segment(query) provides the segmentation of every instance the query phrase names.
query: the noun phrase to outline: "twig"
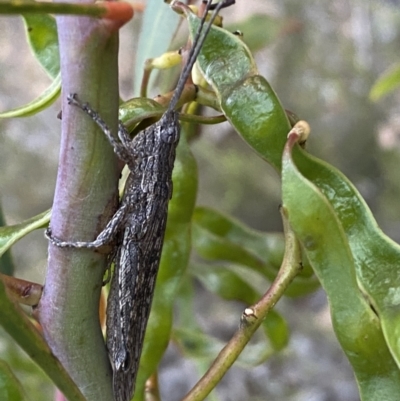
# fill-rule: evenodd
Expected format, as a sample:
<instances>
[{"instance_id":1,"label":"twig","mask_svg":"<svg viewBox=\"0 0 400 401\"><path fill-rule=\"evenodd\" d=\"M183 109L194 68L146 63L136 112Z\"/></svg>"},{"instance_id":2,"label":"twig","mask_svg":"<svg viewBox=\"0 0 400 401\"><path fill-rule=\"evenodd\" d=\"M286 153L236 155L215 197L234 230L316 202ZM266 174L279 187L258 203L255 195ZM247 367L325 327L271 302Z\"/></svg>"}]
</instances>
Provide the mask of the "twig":
<instances>
[{"instance_id":1,"label":"twig","mask_svg":"<svg viewBox=\"0 0 400 401\"><path fill-rule=\"evenodd\" d=\"M254 305L246 308L242 315L240 327L230 341L221 351L209 369L206 373L186 396L181 401L199 401L205 399L208 395L217 385L228 370L236 360L254 333L258 328L269 312L275 305L282 296L289 285L302 268L301 261L301 250L298 242L290 227L285 214L285 210L281 208L286 243L285 252L281 267L277 276L271 286L261 299L261 300Z\"/></svg>"}]
</instances>

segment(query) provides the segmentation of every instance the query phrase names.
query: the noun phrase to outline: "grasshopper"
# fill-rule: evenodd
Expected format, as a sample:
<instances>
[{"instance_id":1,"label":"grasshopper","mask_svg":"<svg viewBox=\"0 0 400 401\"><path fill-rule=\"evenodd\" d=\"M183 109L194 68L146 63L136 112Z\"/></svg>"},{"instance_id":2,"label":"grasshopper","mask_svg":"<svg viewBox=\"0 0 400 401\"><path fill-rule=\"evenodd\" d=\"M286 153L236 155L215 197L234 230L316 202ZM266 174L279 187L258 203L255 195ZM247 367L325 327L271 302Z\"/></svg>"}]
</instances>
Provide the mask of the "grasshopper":
<instances>
[{"instance_id":1,"label":"grasshopper","mask_svg":"<svg viewBox=\"0 0 400 401\"><path fill-rule=\"evenodd\" d=\"M168 205L172 195L172 174L180 133L179 114L175 109L189 75L215 17L221 8L234 3L234 0L224 0L216 4L211 4L212 0L208 0L205 12L193 42L187 63L184 67L169 105L159 121L142 131L132 139L123 124L119 123L118 140L114 137L109 128L96 111L87 104L80 102L76 94L68 95L68 103L80 108L99 125L109 141L118 157L128 165L130 171L119 208L104 229L93 242L66 242L52 236L50 227L45 234L54 245L61 247L98 248L108 244L116 244L112 256L114 263L114 269L107 306L107 318L106 343L113 372L113 393L116 401L130 401L134 392L135 382L158 271L166 226ZM207 12L214 9L209 22L205 25Z\"/></svg>"}]
</instances>

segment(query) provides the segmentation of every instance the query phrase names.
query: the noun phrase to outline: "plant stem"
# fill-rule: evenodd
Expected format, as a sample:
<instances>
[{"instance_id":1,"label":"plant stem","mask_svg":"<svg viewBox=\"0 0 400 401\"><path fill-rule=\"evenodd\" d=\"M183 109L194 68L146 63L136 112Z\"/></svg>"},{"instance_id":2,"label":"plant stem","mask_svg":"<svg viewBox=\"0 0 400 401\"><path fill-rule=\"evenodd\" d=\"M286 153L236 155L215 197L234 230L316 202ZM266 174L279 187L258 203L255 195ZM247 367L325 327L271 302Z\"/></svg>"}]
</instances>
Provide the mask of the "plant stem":
<instances>
[{"instance_id":1,"label":"plant stem","mask_svg":"<svg viewBox=\"0 0 400 401\"><path fill-rule=\"evenodd\" d=\"M93 240L110 219L117 206L118 198L117 184L120 172L113 151L103 134L89 118L79 110L66 104L66 96L71 93L78 93L81 99L89 102L97 109L113 131L117 132L118 100L118 38L114 22L84 17L57 17L60 48L63 93L62 130L59 167L51 221L51 228L55 236L68 240ZM111 380L111 371L99 322L99 301L104 270L106 266L106 250L62 249L49 245L49 259L44 292L38 308L38 316L42 326L44 336L53 352L65 367L88 401L109 401L113 399Z\"/></svg>"},{"instance_id":2,"label":"plant stem","mask_svg":"<svg viewBox=\"0 0 400 401\"><path fill-rule=\"evenodd\" d=\"M282 296L289 285L301 269L301 252L299 244L294 234L289 226L284 210L281 210L284 228L286 243L285 252L281 267L277 276L271 286L261 299L256 304L245 309L242 315L240 327L226 346L221 351L211 366L206 373L186 396L181 401L199 401L205 399L208 395L216 386L241 353L251 337L261 324L267 314L275 305Z\"/></svg>"}]
</instances>

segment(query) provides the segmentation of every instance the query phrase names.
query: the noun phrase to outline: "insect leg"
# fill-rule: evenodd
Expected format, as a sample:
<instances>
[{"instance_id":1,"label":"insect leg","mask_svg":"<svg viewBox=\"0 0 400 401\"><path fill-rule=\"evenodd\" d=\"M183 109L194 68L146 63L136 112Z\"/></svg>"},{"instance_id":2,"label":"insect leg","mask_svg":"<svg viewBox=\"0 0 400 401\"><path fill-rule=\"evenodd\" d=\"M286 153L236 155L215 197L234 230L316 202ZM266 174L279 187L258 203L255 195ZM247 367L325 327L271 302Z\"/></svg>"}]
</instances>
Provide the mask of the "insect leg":
<instances>
[{"instance_id":1,"label":"insect leg","mask_svg":"<svg viewBox=\"0 0 400 401\"><path fill-rule=\"evenodd\" d=\"M97 236L96 240L87 242L79 241L63 241L58 238L53 236L50 228L47 229L45 233L46 238L49 239L52 244L62 248L66 247L81 248L99 248L112 242L119 231L120 231L121 227L125 221L128 209L128 205L123 203L120 207L109 222L101 233Z\"/></svg>"},{"instance_id":2,"label":"insect leg","mask_svg":"<svg viewBox=\"0 0 400 401\"><path fill-rule=\"evenodd\" d=\"M126 128L122 123L123 122L119 122L118 131L118 136L121 142L125 148L130 149L132 140Z\"/></svg>"},{"instance_id":3,"label":"insect leg","mask_svg":"<svg viewBox=\"0 0 400 401\"><path fill-rule=\"evenodd\" d=\"M235 4L235 0L225 0L223 4L220 8L225 8L230 6L231 5ZM214 4L213 3L210 7L210 10L214 10L217 7L218 3ZM203 3L207 3L207 0L203 0Z\"/></svg>"},{"instance_id":4,"label":"insect leg","mask_svg":"<svg viewBox=\"0 0 400 401\"><path fill-rule=\"evenodd\" d=\"M126 163L131 159L131 155L127 151L123 143L118 142L112 134L110 129L103 119L99 115L96 111L92 109L88 103L81 103L76 94L69 94L67 100L68 98L68 103L78 107L86 113L101 129L106 136L108 140L113 148L117 156ZM119 130L123 127L126 132L126 128L120 122L119 126Z\"/></svg>"}]
</instances>

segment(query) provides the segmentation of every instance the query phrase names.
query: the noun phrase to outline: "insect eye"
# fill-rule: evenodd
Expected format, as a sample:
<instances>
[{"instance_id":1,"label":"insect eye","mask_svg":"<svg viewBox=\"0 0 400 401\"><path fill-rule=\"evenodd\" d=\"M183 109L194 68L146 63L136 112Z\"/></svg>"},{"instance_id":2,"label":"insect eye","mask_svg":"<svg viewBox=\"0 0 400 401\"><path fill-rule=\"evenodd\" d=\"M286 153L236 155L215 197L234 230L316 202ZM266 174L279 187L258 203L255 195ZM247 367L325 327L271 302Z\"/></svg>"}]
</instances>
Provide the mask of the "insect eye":
<instances>
[{"instance_id":1,"label":"insect eye","mask_svg":"<svg viewBox=\"0 0 400 401\"><path fill-rule=\"evenodd\" d=\"M126 353L124 361L122 365L122 368L124 372L129 372L130 369L132 365L132 358L130 356L130 352L128 351L126 351Z\"/></svg>"}]
</instances>

